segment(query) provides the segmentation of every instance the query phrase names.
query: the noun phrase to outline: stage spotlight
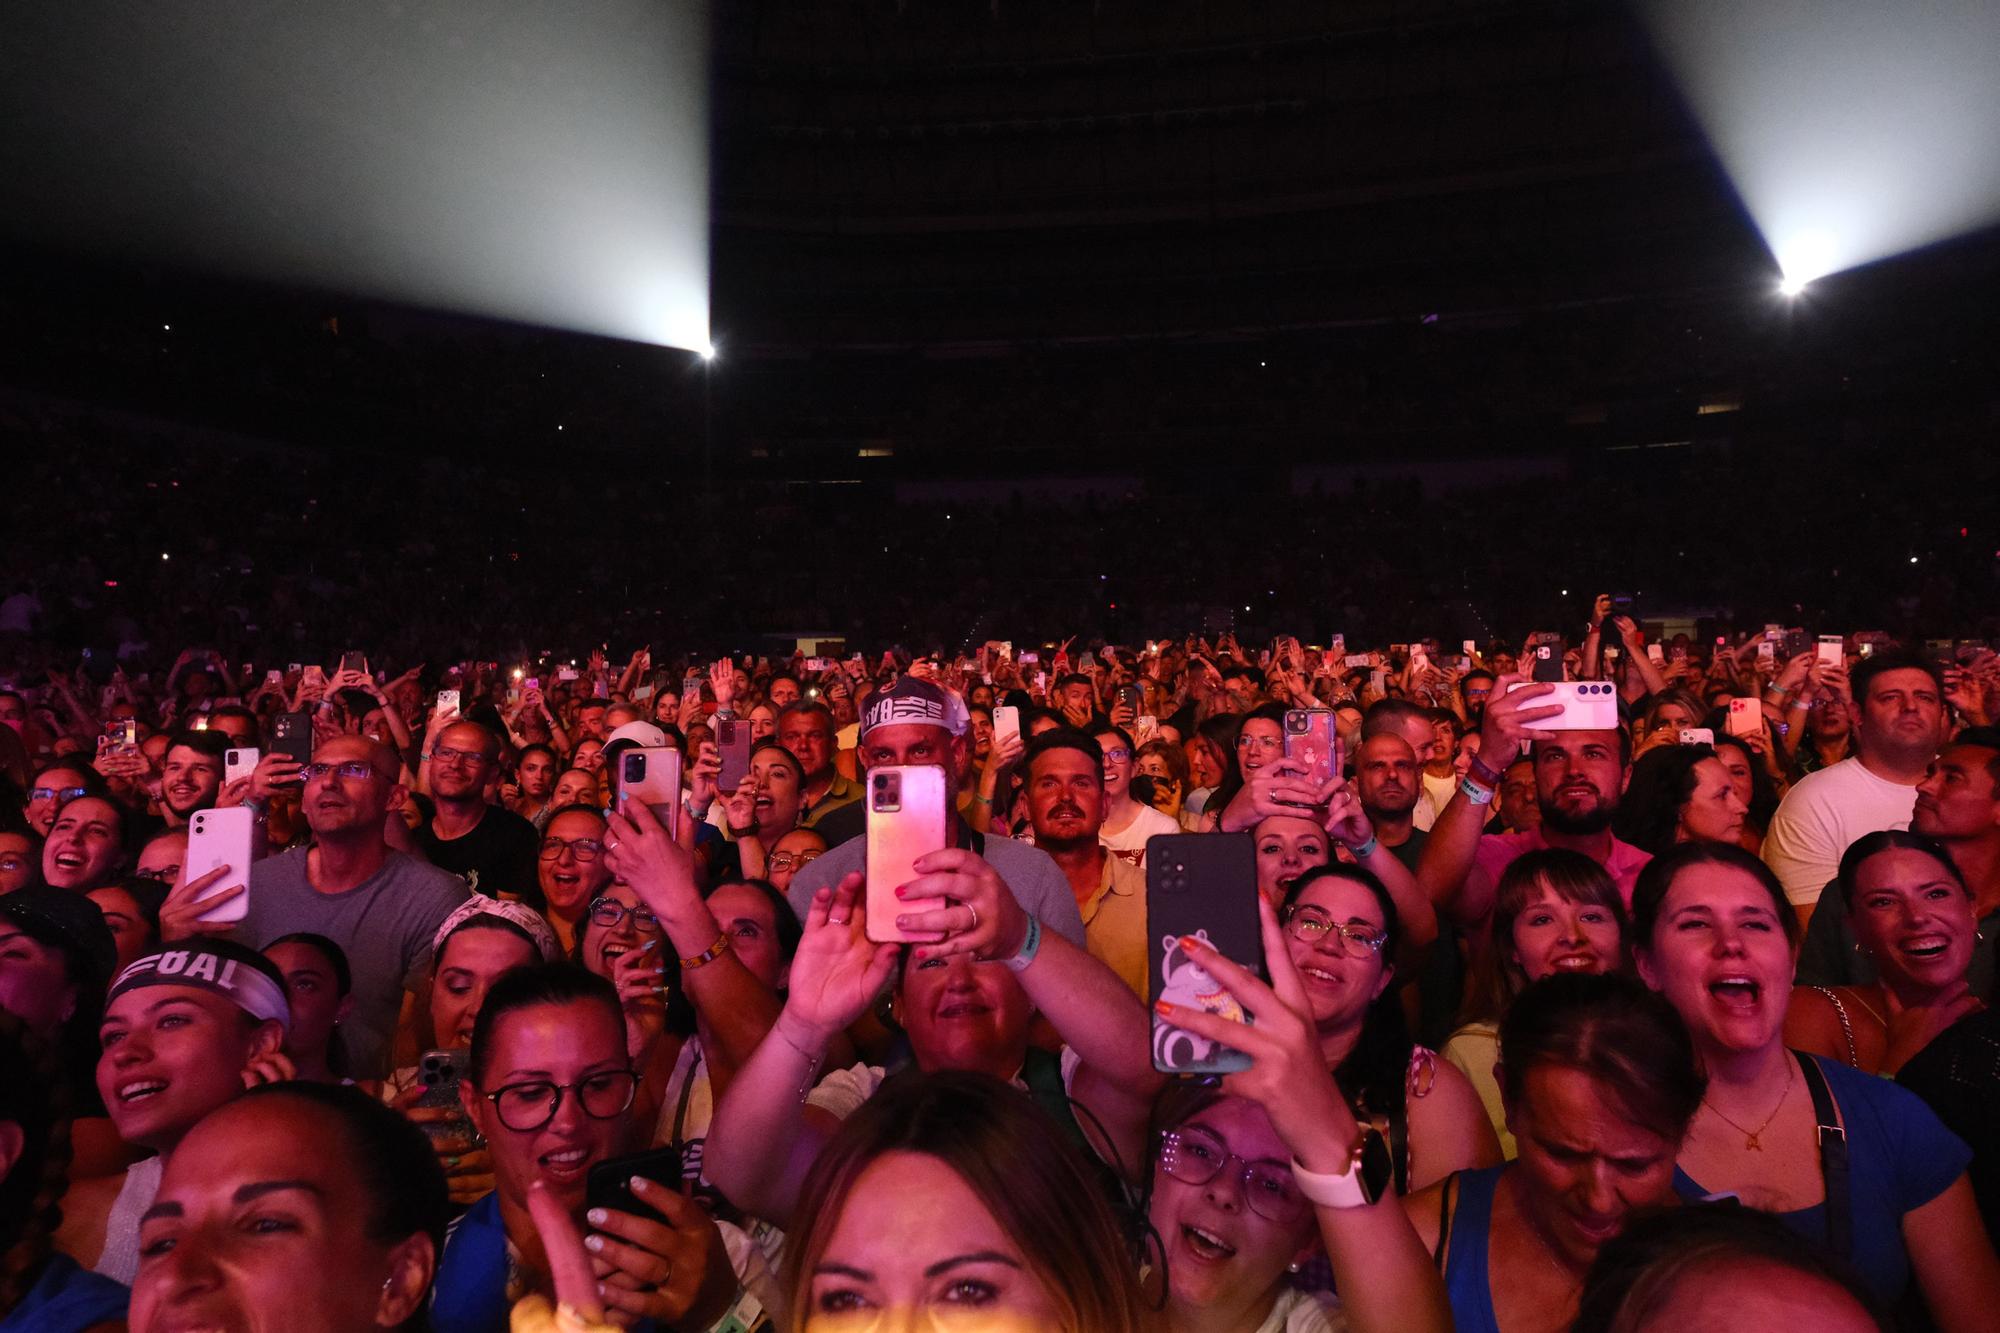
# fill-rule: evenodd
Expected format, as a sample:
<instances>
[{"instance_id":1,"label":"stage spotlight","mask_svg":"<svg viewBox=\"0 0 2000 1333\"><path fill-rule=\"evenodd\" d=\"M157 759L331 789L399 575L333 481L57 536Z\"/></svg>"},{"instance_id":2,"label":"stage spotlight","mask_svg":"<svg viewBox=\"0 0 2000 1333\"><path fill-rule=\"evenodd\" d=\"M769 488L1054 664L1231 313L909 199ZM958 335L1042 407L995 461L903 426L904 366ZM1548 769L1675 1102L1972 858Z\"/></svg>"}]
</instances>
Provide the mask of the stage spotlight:
<instances>
[{"instance_id":1,"label":"stage spotlight","mask_svg":"<svg viewBox=\"0 0 2000 1333\"><path fill-rule=\"evenodd\" d=\"M714 343L710 342L700 346L699 354L704 361L712 363L717 359L718 349Z\"/></svg>"},{"instance_id":2,"label":"stage spotlight","mask_svg":"<svg viewBox=\"0 0 2000 1333\"><path fill-rule=\"evenodd\" d=\"M1799 279L1788 275L1780 279L1778 286L1778 291L1780 295L1790 298L1794 298L1802 294L1808 284L1805 280Z\"/></svg>"}]
</instances>

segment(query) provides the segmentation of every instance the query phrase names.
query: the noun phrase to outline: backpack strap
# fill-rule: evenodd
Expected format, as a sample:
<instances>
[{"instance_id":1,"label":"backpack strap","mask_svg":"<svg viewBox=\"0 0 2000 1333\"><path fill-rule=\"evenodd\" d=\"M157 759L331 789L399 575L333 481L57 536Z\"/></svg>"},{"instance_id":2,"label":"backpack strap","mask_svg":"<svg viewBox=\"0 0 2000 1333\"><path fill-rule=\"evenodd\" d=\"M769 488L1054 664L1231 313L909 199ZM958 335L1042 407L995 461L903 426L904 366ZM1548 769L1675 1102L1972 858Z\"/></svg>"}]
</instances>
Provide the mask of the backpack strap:
<instances>
[{"instance_id":1,"label":"backpack strap","mask_svg":"<svg viewBox=\"0 0 2000 1333\"><path fill-rule=\"evenodd\" d=\"M1825 1208L1828 1250L1844 1261L1850 1259L1852 1251L1852 1220L1848 1142L1839 1118L1837 1105L1823 1072L1814 1058L1796 1051L1793 1055L1799 1062L1813 1102L1825 1195Z\"/></svg>"}]
</instances>

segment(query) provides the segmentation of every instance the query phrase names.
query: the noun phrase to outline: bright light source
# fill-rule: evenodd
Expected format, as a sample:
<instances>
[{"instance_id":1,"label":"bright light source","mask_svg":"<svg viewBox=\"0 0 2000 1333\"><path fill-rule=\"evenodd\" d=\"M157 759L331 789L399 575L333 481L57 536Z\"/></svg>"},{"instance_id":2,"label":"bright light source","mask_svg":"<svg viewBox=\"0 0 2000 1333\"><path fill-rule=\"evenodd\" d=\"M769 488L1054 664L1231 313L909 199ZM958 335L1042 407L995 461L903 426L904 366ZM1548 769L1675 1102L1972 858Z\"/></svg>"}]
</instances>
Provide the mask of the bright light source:
<instances>
[{"instance_id":1,"label":"bright light source","mask_svg":"<svg viewBox=\"0 0 2000 1333\"><path fill-rule=\"evenodd\" d=\"M1780 295L1790 298L1796 297L1802 294L1808 284L1803 280L1787 276L1781 279L1778 286L1778 291Z\"/></svg>"},{"instance_id":2,"label":"bright light source","mask_svg":"<svg viewBox=\"0 0 2000 1333\"><path fill-rule=\"evenodd\" d=\"M1791 298L1801 294L1811 282L1841 267L1840 249L1834 235L1822 229L1811 229L1795 233L1781 241L1776 248L1776 256L1783 276L1779 286L1780 293Z\"/></svg>"},{"instance_id":3,"label":"bright light source","mask_svg":"<svg viewBox=\"0 0 2000 1333\"><path fill-rule=\"evenodd\" d=\"M162 552L160 557L162 561L168 561L170 557L169 553Z\"/></svg>"},{"instance_id":4,"label":"bright light source","mask_svg":"<svg viewBox=\"0 0 2000 1333\"><path fill-rule=\"evenodd\" d=\"M699 350L699 354L704 361L711 362L716 360L718 353L717 347L711 342L703 345Z\"/></svg>"}]
</instances>

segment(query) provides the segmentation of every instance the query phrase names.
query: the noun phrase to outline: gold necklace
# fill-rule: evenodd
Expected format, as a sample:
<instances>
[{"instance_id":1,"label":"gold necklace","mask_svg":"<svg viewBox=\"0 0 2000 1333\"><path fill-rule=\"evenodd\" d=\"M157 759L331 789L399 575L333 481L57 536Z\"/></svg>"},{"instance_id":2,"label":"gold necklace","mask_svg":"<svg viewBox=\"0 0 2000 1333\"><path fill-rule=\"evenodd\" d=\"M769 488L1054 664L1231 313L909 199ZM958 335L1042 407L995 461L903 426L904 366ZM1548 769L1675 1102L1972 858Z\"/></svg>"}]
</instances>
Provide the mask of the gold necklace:
<instances>
[{"instance_id":1,"label":"gold necklace","mask_svg":"<svg viewBox=\"0 0 2000 1333\"><path fill-rule=\"evenodd\" d=\"M1749 1130L1722 1112L1710 1102L1704 1093L1702 1104L1732 1127L1746 1136L1745 1148L1749 1151L1763 1151L1759 1137L1773 1122L1787 1100L1796 1077L1795 1063L1788 1054L1786 1058L1787 1080L1785 1087L1772 1111L1754 1132Z\"/></svg>"}]
</instances>

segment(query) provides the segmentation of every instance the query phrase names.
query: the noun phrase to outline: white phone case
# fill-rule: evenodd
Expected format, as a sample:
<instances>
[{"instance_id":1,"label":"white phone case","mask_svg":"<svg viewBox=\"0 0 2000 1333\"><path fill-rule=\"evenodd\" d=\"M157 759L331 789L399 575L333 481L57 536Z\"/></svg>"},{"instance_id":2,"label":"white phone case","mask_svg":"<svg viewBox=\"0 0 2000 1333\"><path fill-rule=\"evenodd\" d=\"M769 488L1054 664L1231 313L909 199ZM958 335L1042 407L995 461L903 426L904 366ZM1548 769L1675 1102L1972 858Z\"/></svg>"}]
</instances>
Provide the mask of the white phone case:
<instances>
[{"instance_id":1,"label":"white phone case","mask_svg":"<svg viewBox=\"0 0 2000 1333\"><path fill-rule=\"evenodd\" d=\"M203 922L233 922L242 920L248 913L248 880L254 855L255 815L249 807L240 806L197 811L191 818L183 871L183 882L191 881L221 866L229 866L229 872L204 891L199 901L204 901L233 886L244 886L244 891L199 916Z\"/></svg>"}]
</instances>

